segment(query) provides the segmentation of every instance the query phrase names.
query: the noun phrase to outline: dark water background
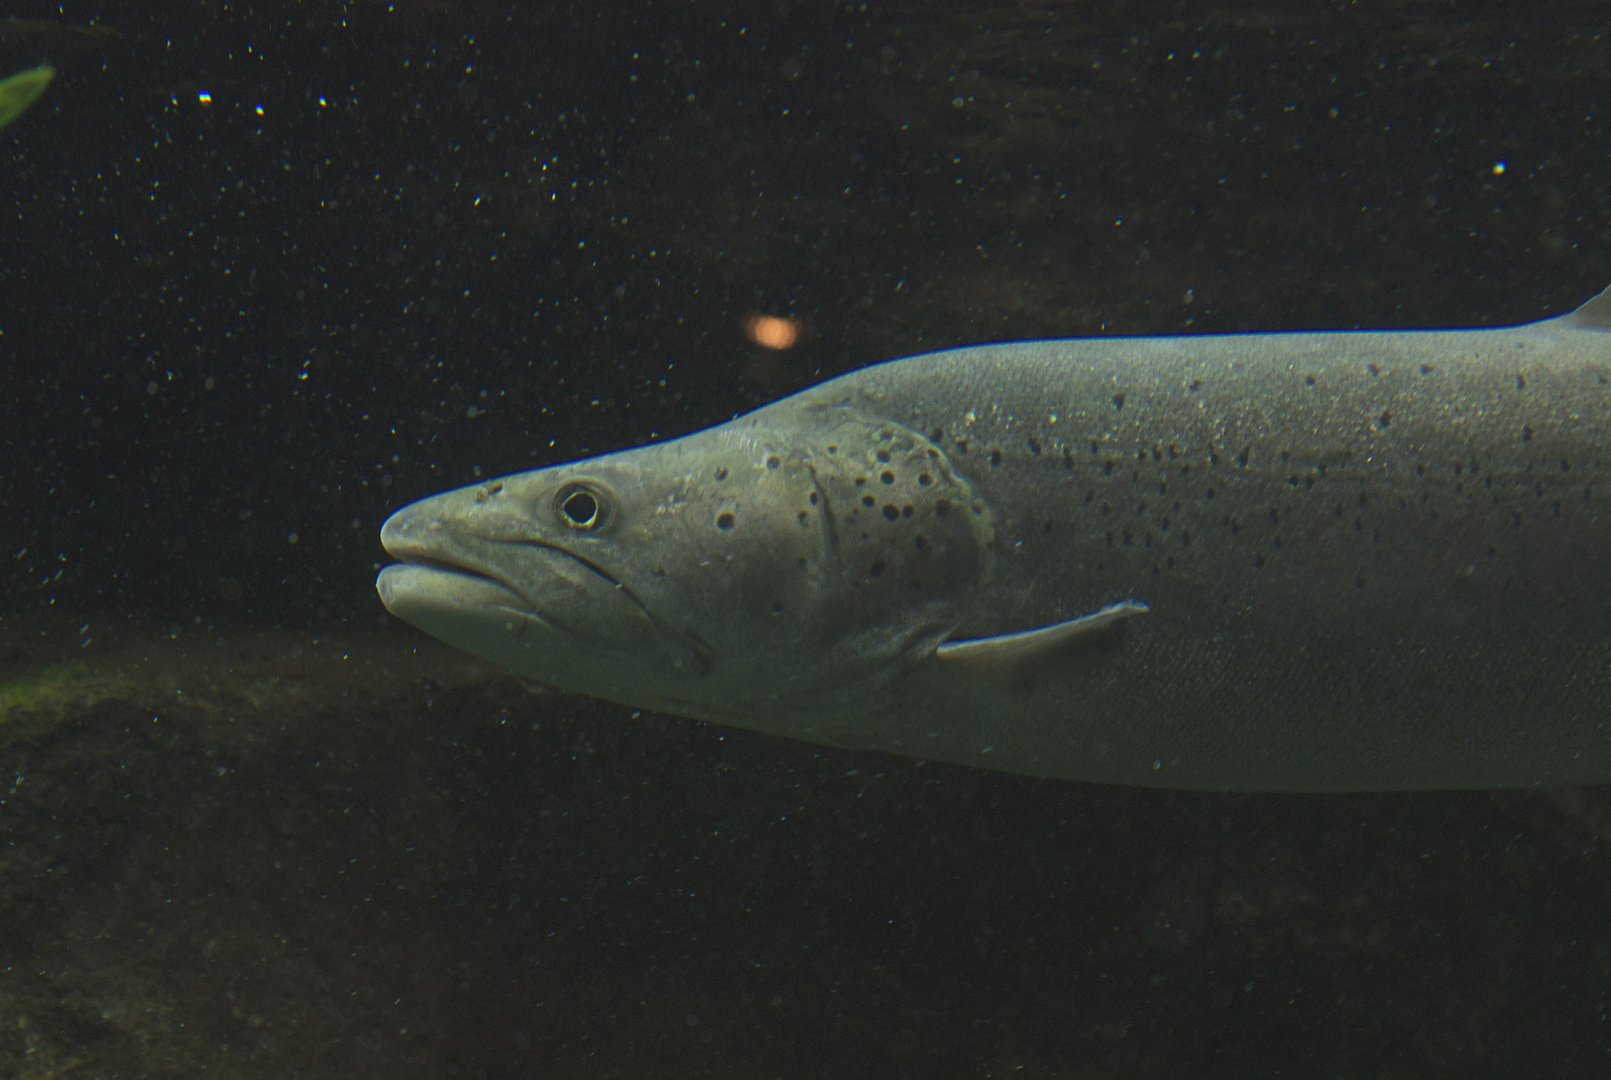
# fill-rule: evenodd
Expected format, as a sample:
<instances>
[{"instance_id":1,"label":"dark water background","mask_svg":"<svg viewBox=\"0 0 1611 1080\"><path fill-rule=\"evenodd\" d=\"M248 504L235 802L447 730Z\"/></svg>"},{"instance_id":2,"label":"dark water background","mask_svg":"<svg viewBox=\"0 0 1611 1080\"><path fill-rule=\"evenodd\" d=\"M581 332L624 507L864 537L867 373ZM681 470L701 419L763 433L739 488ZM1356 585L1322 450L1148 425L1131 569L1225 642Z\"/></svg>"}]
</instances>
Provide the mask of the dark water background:
<instances>
[{"instance_id":1,"label":"dark water background","mask_svg":"<svg viewBox=\"0 0 1611 1080\"><path fill-rule=\"evenodd\" d=\"M1601 792L1338 798L1220 797L1094 788L830 751L579 701L397 660L419 637L390 626L372 591L379 522L402 502L471 480L691 431L863 363L954 344L1046 336L1499 324L1564 312L1611 281L1611 12L1593 3L945 3L11 2L0 25L0 73L51 61L62 73L0 141L0 673L20 674L71 649L215 647L265 630L264 668L317 643L394 665L396 693L352 705L338 665L300 671L302 693L248 693L220 674L200 703L129 695L74 712L49 734L3 748L20 781L0 806L0 1075L642 1077L1604 1076L1611 1053L1611 859ZM793 315L808 331L795 349L771 354L745 341L744 318Z\"/></svg>"}]
</instances>

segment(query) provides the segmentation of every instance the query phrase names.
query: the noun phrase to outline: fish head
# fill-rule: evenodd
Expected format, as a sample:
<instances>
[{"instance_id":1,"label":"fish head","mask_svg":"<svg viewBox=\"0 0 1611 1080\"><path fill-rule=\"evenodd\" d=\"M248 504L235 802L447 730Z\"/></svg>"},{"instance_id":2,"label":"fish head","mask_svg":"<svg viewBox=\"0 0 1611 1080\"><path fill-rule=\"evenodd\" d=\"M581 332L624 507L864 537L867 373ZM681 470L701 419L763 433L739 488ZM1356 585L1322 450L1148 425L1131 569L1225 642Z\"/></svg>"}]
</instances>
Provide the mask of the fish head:
<instances>
[{"instance_id":1,"label":"fish head","mask_svg":"<svg viewBox=\"0 0 1611 1080\"><path fill-rule=\"evenodd\" d=\"M923 436L841 411L793 416L780 426L735 422L674 441L507 477L440 494L400 509L383 525L382 542L400 563L383 569L376 586L391 613L447 642L540 684L629 704L715 719L849 693L933 649L957 621L987 571L989 515Z\"/></svg>"}]
</instances>

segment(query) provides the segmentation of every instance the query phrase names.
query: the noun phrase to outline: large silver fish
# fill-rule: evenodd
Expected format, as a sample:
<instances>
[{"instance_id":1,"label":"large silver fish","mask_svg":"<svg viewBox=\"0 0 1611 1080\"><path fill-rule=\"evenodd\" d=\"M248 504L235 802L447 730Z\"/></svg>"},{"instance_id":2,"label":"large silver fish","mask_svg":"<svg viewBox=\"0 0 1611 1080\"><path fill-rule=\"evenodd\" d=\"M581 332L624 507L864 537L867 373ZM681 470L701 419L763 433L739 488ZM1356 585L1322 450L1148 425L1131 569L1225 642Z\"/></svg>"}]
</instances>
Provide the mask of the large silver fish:
<instances>
[{"instance_id":1,"label":"large silver fish","mask_svg":"<svg viewBox=\"0 0 1611 1080\"><path fill-rule=\"evenodd\" d=\"M452 490L401 509L382 528L384 547L403 562L383 569L377 587L389 611L437 637L539 683L614 701L824 743L1051 777L1126 784L1253 791L1343 791L1611 783L1611 289L1565 317L1505 329L1271 334L1031 341L934 352L859 370L682 439Z\"/></svg>"}]
</instances>

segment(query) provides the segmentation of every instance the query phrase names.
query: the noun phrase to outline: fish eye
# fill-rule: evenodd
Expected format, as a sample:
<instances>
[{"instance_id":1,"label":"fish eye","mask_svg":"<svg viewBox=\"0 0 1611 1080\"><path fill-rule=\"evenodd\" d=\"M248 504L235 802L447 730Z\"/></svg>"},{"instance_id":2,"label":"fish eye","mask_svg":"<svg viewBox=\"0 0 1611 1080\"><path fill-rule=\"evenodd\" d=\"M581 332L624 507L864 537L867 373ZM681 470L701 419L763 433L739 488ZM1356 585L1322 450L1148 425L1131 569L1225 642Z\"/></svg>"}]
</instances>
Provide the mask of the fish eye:
<instances>
[{"instance_id":1,"label":"fish eye","mask_svg":"<svg viewBox=\"0 0 1611 1080\"><path fill-rule=\"evenodd\" d=\"M608 516L608 497L602 490L591 484L573 483L561 487L554 497L554 504L562 521L568 526L579 531L596 531L604 525Z\"/></svg>"}]
</instances>

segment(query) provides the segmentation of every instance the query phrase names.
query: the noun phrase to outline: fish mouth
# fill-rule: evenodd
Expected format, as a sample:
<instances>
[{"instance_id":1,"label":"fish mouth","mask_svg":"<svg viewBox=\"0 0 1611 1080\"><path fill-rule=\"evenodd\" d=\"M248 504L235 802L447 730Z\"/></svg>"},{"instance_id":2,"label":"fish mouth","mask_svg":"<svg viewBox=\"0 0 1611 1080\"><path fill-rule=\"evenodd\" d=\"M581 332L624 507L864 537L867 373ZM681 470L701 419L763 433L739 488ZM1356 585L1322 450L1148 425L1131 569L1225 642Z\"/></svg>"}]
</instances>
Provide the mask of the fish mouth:
<instances>
[{"instance_id":1,"label":"fish mouth","mask_svg":"<svg viewBox=\"0 0 1611 1080\"><path fill-rule=\"evenodd\" d=\"M421 604L428 601L431 606L451 606L466 609L497 609L513 611L530 616L537 615L529 599L518 591L488 575L435 560L410 558L384 567L377 578L376 587L383 605L394 615L409 622L416 622Z\"/></svg>"},{"instance_id":2,"label":"fish mouth","mask_svg":"<svg viewBox=\"0 0 1611 1080\"><path fill-rule=\"evenodd\" d=\"M405 593L424 591L465 604L513 609L534 614L535 604L515 583L484 562L450 557L443 551L440 536L417 536L421 522L405 510L389 517L382 528L381 539L384 549L400 562L383 568L377 584L383 604L396 615L394 600L401 600Z\"/></svg>"}]
</instances>

